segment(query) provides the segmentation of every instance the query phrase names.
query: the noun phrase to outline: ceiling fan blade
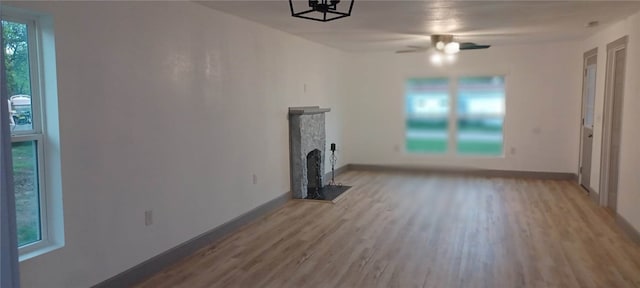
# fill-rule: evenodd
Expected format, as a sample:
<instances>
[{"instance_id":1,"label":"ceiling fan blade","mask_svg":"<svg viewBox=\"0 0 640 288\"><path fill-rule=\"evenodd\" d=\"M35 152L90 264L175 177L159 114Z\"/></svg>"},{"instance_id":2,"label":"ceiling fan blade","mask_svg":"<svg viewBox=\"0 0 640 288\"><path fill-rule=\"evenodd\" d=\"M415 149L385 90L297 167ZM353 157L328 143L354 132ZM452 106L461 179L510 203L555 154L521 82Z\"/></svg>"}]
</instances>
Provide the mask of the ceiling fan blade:
<instances>
[{"instance_id":1,"label":"ceiling fan blade","mask_svg":"<svg viewBox=\"0 0 640 288\"><path fill-rule=\"evenodd\" d=\"M421 52L418 50L412 49L410 50L401 50L395 51L395 53L400 54L406 53L410 53Z\"/></svg>"},{"instance_id":2,"label":"ceiling fan blade","mask_svg":"<svg viewBox=\"0 0 640 288\"><path fill-rule=\"evenodd\" d=\"M480 45L470 42L462 42L464 43L460 43L460 50L473 50L482 49L486 49L491 47L491 45Z\"/></svg>"},{"instance_id":3,"label":"ceiling fan blade","mask_svg":"<svg viewBox=\"0 0 640 288\"><path fill-rule=\"evenodd\" d=\"M413 49L405 50L399 50L394 53L397 53L399 54L404 53L409 53L422 52L426 51L431 50L431 47L423 47L413 46L408 46L408 47Z\"/></svg>"}]
</instances>

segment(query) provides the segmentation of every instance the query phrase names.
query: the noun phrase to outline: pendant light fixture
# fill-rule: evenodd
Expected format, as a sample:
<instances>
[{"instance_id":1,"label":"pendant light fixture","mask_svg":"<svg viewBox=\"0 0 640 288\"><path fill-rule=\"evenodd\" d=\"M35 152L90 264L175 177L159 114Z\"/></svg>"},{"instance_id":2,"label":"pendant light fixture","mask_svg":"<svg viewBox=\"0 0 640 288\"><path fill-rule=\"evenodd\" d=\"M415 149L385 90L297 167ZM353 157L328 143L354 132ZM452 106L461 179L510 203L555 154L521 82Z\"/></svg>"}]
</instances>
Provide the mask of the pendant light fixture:
<instances>
[{"instance_id":1,"label":"pendant light fixture","mask_svg":"<svg viewBox=\"0 0 640 288\"><path fill-rule=\"evenodd\" d=\"M317 0L299 1L289 0L292 16L305 19L318 21L322 22L326 22L350 16L354 4L354 0L348 0L344 1L338 0Z\"/></svg>"}]
</instances>

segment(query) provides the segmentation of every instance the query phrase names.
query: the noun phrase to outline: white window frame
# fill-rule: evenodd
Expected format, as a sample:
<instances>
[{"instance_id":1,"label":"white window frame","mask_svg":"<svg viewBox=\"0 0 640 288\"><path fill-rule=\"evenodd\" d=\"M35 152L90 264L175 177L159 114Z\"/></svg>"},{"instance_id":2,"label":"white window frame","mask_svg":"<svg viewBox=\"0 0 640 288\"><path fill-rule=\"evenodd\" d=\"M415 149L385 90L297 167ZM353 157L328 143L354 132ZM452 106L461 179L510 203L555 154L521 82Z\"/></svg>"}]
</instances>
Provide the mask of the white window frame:
<instances>
[{"instance_id":1,"label":"white window frame","mask_svg":"<svg viewBox=\"0 0 640 288\"><path fill-rule=\"evenodd\" d=\"M507 115L507 77L506 73L481 73L477 74L465 74L443 75L415 76L405 78L405 82L409 79L419 79L442 78L448 79L449 87L449 110L448 119L449 123L447 133L447 151L443 153L429 152L413 152L406 149L406 125L404 128L404 154L407 155L429 157L456 157L468 159L469 158L505 158L506 139L505 134L507 125L506 121ZM502 116L503 120L502 141L502 153L499 155L469 154L457 152L458 136L458 114L457 107L458 103L459 79L470 77L502 77L504 80L504 100L505 110ZM405 89L403 98L405 105L403 105L404 113L404 122L406 123L407 116L406 112L406 104L407 98Z\"/></svg>"},{"instance_id":2,"label":"white window frame","mask_svg":"<svg viewBox=\"0 0 640 288\"><path fill-rule=\"evenodd\" d=\"M31 105L32 129L24 131L11 131L11 137L12 143L35 141L36 145L37 177L37 184L39 200L40 215L40 240L18 247L20 256L22 256L35 253L53 245L51 235L48 209L52 205L49 205L46 181L47 172L45 168L46 164L45 150L47 144L45 126L42 120L46 119L43 107L44 98L42 93L44 74L43 75L42 62L43 52L41 42L41 32L38 19L25 14L17 12L8 14L7 11L3 11L2 20L27 25L27 29L31 93Z\"/></svg>"}]
</instances>

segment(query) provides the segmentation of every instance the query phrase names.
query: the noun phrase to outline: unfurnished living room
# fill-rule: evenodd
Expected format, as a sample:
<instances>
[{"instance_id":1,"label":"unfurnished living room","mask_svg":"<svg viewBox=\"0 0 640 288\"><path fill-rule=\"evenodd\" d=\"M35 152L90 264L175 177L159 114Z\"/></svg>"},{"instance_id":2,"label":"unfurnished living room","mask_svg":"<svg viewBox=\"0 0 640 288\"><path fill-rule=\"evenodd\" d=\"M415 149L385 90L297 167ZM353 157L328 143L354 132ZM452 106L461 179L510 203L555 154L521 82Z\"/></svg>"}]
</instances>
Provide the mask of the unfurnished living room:
<instances>
[{"instance_id":1,"label":"unfurnished living room","mask_svg":"<svg viewBox=\"0 0 640 288\"><path fill-rule=\"evenodd\" d=\"M0 71L0 288L169 287L273 287L277 288L372 287L496 288L527 287L640 287L640 120L640 38L640 1L387 1L359 0L164 1L0 1L2 32Z\"/></svg>"}]
</instances>

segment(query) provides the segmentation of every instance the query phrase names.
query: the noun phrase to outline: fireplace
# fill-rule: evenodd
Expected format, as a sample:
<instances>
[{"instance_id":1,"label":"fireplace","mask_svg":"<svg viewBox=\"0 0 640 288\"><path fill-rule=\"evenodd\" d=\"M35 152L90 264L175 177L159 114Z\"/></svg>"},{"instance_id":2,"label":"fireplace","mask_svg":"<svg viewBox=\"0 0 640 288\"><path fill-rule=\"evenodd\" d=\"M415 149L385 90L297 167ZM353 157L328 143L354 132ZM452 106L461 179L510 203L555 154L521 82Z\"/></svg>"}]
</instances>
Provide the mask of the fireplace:
<instances>
[{"instance_id":1,"label":"fireplace","mask_svg":"<svg viewBox=\"0 0 640 288\"><path fill-rule=\"evenodd\" d=\"M317 106L309 107L295 107L289 108L290 159L291 184L292 194L292 198L304 199L308 198L309 191L319 191L322 187L324 183L324 167L326 139L325 130L325 113L331 110L327 108L323 109Z\"/></svg>"},{"instance_id":2,"label":"fireplace","mask_svg":"<svg viewBox=\"0 0 640 288\"><path fill-rule=\"evenodd\" d=\"M326 157L325 152L326 143L325 124L325 113L330 111L330 109L317 106L311 106L307 107L289 107L290 162L291 190L293 198L334 201L340 195L350 188L350 186L336 185L325 185L325 161Z\"/></svg>"}]
</instances>

